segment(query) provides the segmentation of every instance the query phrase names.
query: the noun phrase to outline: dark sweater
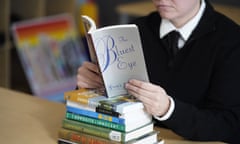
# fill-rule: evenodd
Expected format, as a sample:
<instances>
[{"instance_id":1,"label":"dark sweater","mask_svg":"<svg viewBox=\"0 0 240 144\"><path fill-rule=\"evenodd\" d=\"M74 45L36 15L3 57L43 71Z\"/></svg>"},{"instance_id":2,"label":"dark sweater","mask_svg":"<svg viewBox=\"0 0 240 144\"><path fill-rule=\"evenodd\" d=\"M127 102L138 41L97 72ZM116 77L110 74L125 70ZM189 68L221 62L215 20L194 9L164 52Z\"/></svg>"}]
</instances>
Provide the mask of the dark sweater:
<instances>
[{"instance_id":1,"label":"dark sweater","mask_svg":"<svg viewBox=\"0 0 240 144\"><path fill-rule=\"evenodd\" d=\"M207 6L199 24L193 32L183 48L178 53L173 62L171 64L167 51L159 37L159 29L161 18L157 12L152 13L146 17L142 17L133 22L138 25L140 32L148 71L151 82L159 85L167 91L168 95L172 96L175 102L175 109L171 117L167 120L162 122L158 122L158 124L170 128L178 134L188 139L206 141L222 141L232 143L240 143L240 27L232 21L214 10L211 5L207 1Z\"/></svg>"}]
</instances>

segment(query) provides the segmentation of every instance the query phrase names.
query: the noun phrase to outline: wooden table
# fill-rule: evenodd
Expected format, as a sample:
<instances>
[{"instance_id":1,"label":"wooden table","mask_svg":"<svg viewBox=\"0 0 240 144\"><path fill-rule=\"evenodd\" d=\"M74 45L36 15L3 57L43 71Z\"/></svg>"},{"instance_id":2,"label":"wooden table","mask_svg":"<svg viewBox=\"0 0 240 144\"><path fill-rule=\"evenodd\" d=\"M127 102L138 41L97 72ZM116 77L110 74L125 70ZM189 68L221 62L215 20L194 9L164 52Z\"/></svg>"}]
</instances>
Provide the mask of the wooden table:
<instances>
[{"instance_id":1,"label":"wooden table","mask_svg":"<svg viewBox=\"0 0 240 144\"><path fill-rule=\"evenodd\" d=\"M49 101L33 96L27 94L14 91L3 88L0 87L0 99L1 97L0 104L0 143L7 144L57 144L57 134L62 124L61 123L65 113L65 104ZM161 132L159 136L164 139L166 144L221 144L217 142L195 142L183 140L181 137L175 134L171 131L166 129L155 128Z\"/></svg>"},{"instance_id":2,"label":"wooden table","mask_svg":"<svg viewBox=\"0 0 240 144\"><path fill-rule=\"evenodd\" d=\"M155 8L152 2L153 1L142 1L140 2L135 2L124 4L117 6L116 10L120 15L120 23L128 23L129 21L129 16L132 16L137 17L146 15L155 10ZM214 8L218 11L224 14L235 21L237 23L240 25L240 7L229 5L225 5L221 4L213 3Z\"/></svg>"}]
</instances>

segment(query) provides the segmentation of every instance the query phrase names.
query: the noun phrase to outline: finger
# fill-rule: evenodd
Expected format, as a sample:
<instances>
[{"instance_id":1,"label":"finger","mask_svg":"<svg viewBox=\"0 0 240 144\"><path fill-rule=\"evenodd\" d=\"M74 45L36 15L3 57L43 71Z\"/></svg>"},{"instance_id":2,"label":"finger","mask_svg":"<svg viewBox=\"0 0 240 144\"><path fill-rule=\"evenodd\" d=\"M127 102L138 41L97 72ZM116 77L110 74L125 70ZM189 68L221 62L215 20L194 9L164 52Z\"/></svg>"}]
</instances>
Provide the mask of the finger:
<instances>
[{"instance_id":1,"label":"finger","mask_svg":"<svg viewBox=\"0 0 240 144\"><path fill-rule=\"evenodd\" d=\"M77 81L79 86L87 88L94 87L99 87L104 84L101 83L103 83L101 79L97 74L90 71L88 71L84 69L83 69L80 71L79 72L77 76Z\"/></svg>"},{"instance_id":2,"label":"finger","mask_svg":"<svg viewBox=\"0 0 240 144\"><path fill-rule=\"evenodd\" d=\"M152 84L148 82L144 82L139 80L133 79L132 78L129 82L129 83L138 87L142 89L145 89L149 91L154 91L159 88L159 86Z\"/></svg>"},{"instance_id":3,"label":"finger","mask_svg":"<svg viewBox=\"0 0 240 144\"><path fill-rule=\"evenodd\" d=\"M150 94L146 94L148 92L143 92L141 93L142 92L138 92L142 90L137 91L139 90L135 91L130 89L128 91L129 94L134 96L135 97L139 100L143 102L143 103L150 104L152 103L152 100ZM136 89L138 89L137 87ZM146 93L144 94L142 93Z\"/></svg>"},{"instance_id":4,"label":"finger","mask_svg":"<svg viewBox=\"0 0 240 144\"><path fill-rule=\"evenodd\" d=\"M78 71L78 76L77 76L79 81L84 80L85 80L86 83L87 81L87 80L84 79L89 79L88 81L93 81L99 84L103 85L103 81L101 76L99 75L101 74L96 73L93 71L89 69L85 66L83 66L79 68Z\"/></svg>"},{"instance_id":5,"label":"finger","mask_svg":"<svg viewBox=\"0 0 240 144\"><path fill-rule=\"evenodd\" d=\"M77 82L78 86L86 88L96 88L101 87L103 86L102 82L99 81L101 80L97 80L98 78L93 79L89 78L86 77L88 76L77 75Z\"/></svg>"},{"instance_id":6,"label":"finger","mask_svg":"<svg viewBox=\"0 0 240 144\"><path fill-rule=\"evenodd\" d=\"M144 106L144 108L146 111L147 112L151 114L152 114L152 109L151 106L152 108L151 103L153 102L148 101L150 100L145 97L140 95L137 95L139 94L132 92L134 91L129 92L131 93L131 95L135 96L138 100L142 102Z\"/></svg>"},{"instance_id":7,"label":"finger","mask_svg":"<svg viewBox=\"0 0 240 144\"><path fill-rule=\"evenodd\" d=\"M148 89L143 89L140 87L135 86L137 85L132 85L131 83L127 83L126 85L126 89L129 91L135 92L133 93L139 96L141 95L149 99L150 98L151 98L154 93L150 91L146 90Z\"/></svg>"},{"instance_id":8,"label":"finger","mask_svg":"<svg viewBox=\"0 0 240 144\"><path fill-rule=\"evenodd\" d=\"M139 89L143 89L145 90L153 93L157 92L161 92L162 94L166 94L165 90L161 87L157 85L152 84L152 83L140 81L135 79L133 79L129 81L130 84L135 85L135 86L141 88Z\"/></svg>"},{"instance_id":9,"label":"finger","mask_svg":"<svg viewBox=\"0 0 240 144\"><path fill-rule=\"evenodd\" d=\"M100 74L100 71L98 66L90 62L86 61L87 62L84 62L82 66L87 68L87 69L96 73Z\"/></svg>"}]
</instances>

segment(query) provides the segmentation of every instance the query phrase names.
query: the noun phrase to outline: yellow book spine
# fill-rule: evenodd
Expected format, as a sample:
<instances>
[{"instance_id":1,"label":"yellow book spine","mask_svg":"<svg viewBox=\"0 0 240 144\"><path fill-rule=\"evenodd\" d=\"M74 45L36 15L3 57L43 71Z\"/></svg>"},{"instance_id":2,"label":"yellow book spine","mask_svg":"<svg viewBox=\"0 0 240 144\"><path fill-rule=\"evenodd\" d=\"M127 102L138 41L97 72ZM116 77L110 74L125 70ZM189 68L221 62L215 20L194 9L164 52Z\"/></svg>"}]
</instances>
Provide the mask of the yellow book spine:
<instances>
[{"instance_id":1,"label":"yellow book spine","mask_svg":"<svg viewBox=\"0 0 240 144\"><path fill-rule=\"evenodd\" d=\"M84 89L78 89L80 90L76 90L65 92L64 95L64 99L67 100L79 103L86 105L88 105L88 100L91 98L98 96L99 95L94 92L95 91Z\"/></svg>"}]
</instances>

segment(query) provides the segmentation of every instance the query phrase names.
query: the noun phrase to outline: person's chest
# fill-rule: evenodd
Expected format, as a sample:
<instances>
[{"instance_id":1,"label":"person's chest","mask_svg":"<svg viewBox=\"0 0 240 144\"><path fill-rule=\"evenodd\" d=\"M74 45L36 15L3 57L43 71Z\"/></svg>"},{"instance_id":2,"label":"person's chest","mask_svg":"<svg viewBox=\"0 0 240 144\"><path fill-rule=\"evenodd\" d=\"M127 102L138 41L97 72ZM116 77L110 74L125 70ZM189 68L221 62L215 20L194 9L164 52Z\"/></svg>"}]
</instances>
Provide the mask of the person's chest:
<instances>
[{"instance_id":1,"label":"person's chest","mask_svg":"<svg viewBox=\"0 0 240 144\"><path fill-rule=\"evenodd\" d=\"M211 77L214 70L214 66L216 59L216 53L215 44L210 42L206 39L202 39L194 40L187 42L182 49L178 51L177 55L175 56L174 60L170 60L166 48L162 43L160 39L150 39L146 38L143 44L145 56L145 59L150 79L151 82L159 85L166 89L167 93L178 98L191 103L197 103L204 100L204 95L208 93L209 86L211 82Z\"/></svg>"}]
</instances>

